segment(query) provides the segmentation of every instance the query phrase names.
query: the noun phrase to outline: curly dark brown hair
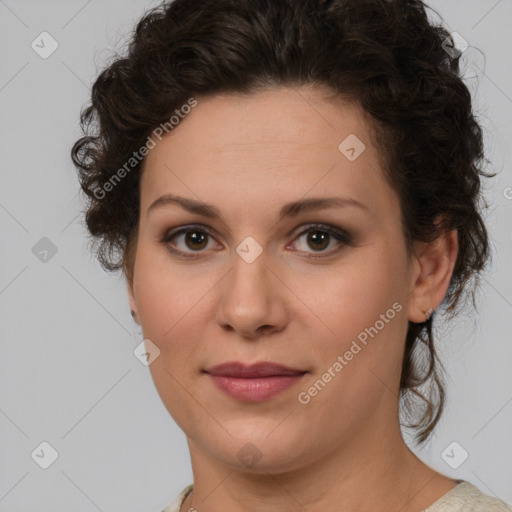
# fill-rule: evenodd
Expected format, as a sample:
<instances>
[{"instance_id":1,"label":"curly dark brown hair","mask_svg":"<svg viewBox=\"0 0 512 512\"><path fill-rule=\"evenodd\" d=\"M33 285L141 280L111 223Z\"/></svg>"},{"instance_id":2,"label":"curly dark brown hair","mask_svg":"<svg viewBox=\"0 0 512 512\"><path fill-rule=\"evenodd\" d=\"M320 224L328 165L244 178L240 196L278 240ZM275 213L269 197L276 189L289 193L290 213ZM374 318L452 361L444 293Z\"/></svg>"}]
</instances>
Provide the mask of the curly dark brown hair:
<instances>
[{"instance_id":1,"label":"curly dark brown hair","mask_svg":"<svg viewBox=\"0 0 512 512\"><path fill-rule=\"evenodd\" d=\"M81 187L87 196L86 223L102 266L109 271L122 269L131 284L139 214L139 185L144 159L132 161L133 170L126 170L126 164L147 141L152 131L194 98L223 92L249 94L268 87L310 85L327 87L334 95L357 102L372 118L372 132L378 145L387 180L400 196L403 231L410 252L414 240L431 241L446 230L457 229L459 250L450 285L442 303L449 318L457 314L469 291L475 308L475 293L481 273L490 257L490 246L480 208L487 207L481 193L481 176L493 177L483 171L484 156L482 130L474 116L470 92L464 83L459 68L460 55L445 50L452 37L442 25L429 21L424 2L415 0L173 0L148 10L137 24L125 55L117 54L92 85L91 104L81 110L82 137L72 147L72 159L77 168ZM435 314L422 324L409 322L400 387L401 408L412 414L408 427L416 429L415 440L421 444L429 438L442 413L445 395L442 379L442 366L436 354L432 325Z\"/></svg>"}]
</instances>

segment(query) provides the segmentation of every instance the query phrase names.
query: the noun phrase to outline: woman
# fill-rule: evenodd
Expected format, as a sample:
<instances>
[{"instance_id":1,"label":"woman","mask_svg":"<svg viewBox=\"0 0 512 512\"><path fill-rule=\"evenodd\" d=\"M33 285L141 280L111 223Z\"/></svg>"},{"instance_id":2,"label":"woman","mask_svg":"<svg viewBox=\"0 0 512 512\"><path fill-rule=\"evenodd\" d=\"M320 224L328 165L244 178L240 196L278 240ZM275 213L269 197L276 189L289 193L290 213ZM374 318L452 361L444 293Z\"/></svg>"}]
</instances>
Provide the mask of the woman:
<instances>
[{"instance_id":1,"label":"woman","mask_svg":"<svg viewBox=\"0 0 512 512\"><path fill-rule=\"evenodd\" d=\"M424 4L418 0L214 0L176 0L149 11L138 24L127 54L103 71L93 86L92 103L81 116L85 134L71 151L89 202L86 219L101 262L107 270L124 270L133 317L142 326L146 358L158 392L168 411L187 436L194 480L164 511L373 510L409 512L451 510L505 511L511 508L465 481L456 481L432 469L413 454L402 439L401 424L415 428L418 442L426 442L440 418L445 398L431 324L440 305L452 316L489 258L488 236L480 212L483 151L481 129L473 115L470 95L459 75L459 56L447 30L428 22Z\"/></svg>"}]
</instances>

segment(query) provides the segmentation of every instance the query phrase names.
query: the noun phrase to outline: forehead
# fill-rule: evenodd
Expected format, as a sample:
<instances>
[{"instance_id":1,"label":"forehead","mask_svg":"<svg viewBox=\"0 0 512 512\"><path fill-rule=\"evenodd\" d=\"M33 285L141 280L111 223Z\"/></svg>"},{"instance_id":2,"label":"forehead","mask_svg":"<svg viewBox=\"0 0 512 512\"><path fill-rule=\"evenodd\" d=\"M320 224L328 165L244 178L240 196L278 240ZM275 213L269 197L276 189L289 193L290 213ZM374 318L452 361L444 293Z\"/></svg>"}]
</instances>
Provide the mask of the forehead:
<instances>
[{"instance_id":1,"label":"forehead","mask_svg":"<svg viewBox=\"0 0 512 512\"><path fill-rule=\"evenodd\" d=\"M394 201L394 196L381 171L379 150L374 145L368 117L357 104L346 101L329 99L323 90L307 87L295 89L281 87L248 95L226 94L197 98L197 104L161 141L154 137L156 145L146 157L141 187L141 211L161 194L178 192L189 197L205 198L215 193L220 203L228 204L234 200L241 204L262 204L263 197L274 203L290 201L307 193L322 195L338 190L340 194L376 205L375 201Z\"/></svg>"},{"instance_id":2,"label":"forehead","mask_svg":"<svg viewBox=\"0 0 512 512\"><path fill-rule=\"evenodd\" d=\"M357 104L339 99L328 98L324 90L309 86L300 88L277 87L251 94L220 94L197 99L197 106L181 119L174 115L176 125L163 136L166 141L177 139L176 143L186 141L188 145L196 145L198 150L219 152L236 151L242 145L264 151L276 153L285 150L287 145L322 148L331 148L341 142L340 137L349 133L358 134L367 144L371 144L367 117L363 109ZM148 161L152 160L159 151L153 151L147 156ZM201 155L197 152L191 157Z\"/></svg>"}]
</instances>

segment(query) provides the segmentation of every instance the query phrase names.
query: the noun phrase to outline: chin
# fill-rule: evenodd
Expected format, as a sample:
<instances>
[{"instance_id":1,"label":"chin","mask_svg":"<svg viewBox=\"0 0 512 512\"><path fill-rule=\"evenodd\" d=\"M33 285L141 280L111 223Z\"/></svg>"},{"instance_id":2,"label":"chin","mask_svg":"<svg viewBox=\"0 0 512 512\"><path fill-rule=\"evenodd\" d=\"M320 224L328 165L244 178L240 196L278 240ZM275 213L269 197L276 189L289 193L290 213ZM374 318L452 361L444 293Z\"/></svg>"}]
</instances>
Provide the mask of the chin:
<instances>
[{"instance_id":1,"label":"chin","mask_svg":"<svg viewBox=\"0 0 512 512\"><path fill-rule=\"evenodd\" d=\"M252 421L254 428L246 428L236 434L227 424L226 428L233 437L223 436L223 438L212 443L212 438L205 439L204 444L208 445L207 449L213 457L238 470L259 474L277 474L296 469L301 466L300 461L308 458L307 454L302 451L305 447L304 440L292 434L289 427L277 433L276 422L272 422L272 427L268 428L269 422L265 422L265 428L257 429Z\"/></svg>"}]
</instances>

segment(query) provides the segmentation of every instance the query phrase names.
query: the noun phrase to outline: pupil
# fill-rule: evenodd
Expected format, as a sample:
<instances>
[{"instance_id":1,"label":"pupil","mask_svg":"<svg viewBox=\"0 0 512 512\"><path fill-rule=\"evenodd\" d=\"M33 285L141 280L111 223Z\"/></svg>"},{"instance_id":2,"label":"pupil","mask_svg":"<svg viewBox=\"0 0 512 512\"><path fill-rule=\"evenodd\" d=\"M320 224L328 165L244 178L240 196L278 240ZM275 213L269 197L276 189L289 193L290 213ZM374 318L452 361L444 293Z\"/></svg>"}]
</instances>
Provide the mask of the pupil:
<instances>
[{"instance_id":1,"label":"pupil","mask_svg":"<svg viewBox=\"0 0 512 512\"><path fill-rule=\"evenodd\" d=\"M196 232L188 232L186 236L186 241L189 248L203 248L206 238L204 233ZM200 246L202 242L203 245L200 247L190 247L190 245L199 244Z\"/></svg>"},{"instance_id":2,"label":"pupil","mask_svg":"<svg viewBox=\"0 0 512 512\"><path fill-rule=\"evenodd\" d=\"M321 231L314 231L308 238L308 242L312 242L314 244L319 244L323 245L319 249L324 249L328 244L328 240L329 234ZM327 242L325 243L321 244L323 243L321 242Z\"/></svg>"}]
</instances>

